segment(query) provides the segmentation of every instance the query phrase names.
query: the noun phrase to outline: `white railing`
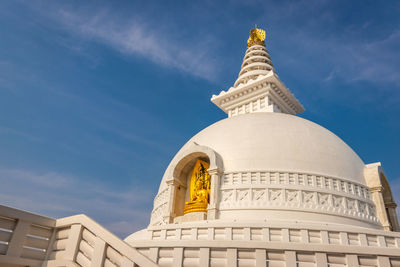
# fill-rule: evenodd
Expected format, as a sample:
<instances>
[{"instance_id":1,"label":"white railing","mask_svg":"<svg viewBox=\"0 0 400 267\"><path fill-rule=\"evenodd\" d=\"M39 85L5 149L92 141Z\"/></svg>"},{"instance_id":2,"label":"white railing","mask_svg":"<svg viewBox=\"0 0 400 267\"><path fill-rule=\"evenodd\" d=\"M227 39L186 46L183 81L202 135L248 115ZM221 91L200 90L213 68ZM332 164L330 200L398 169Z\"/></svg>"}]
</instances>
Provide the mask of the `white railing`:
<instances>
[{"instance_id":1,"label":"white railing","mask_svg":"<svg viewBox=\"0 0 400 267\"><path fill-rule=\"evenodd\" d=\"M118 267L139 266L156 266L158 265L117 237L88 217L84 215L78 215L56 220L8 207L0 205L0 266L3 264L14 264L18 266L39 266L43 267L60 266L74 266L91 267L114 266Z\"/></svg>"},{"instance_id":2,"label":"white railing","mask_svg":"<svg viewBox=\"0 0 400 267\"><path fill-rule=\"evenodd\" d=\"M23 211L0 205L0 263L15 264L25 266L40 266L46 257L46 254L50 246L50 240L53 233L56 222L56 220Z\"/></svg>"}]
</instances>

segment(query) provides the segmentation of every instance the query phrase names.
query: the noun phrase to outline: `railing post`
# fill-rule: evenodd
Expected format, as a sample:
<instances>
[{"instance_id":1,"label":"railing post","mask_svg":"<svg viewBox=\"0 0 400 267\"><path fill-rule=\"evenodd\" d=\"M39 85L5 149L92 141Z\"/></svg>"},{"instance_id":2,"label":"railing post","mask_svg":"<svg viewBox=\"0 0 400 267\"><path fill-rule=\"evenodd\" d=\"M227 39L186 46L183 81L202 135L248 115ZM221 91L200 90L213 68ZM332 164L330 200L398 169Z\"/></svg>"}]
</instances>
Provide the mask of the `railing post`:
<instances>
[{"instance_id":1,"label":"railing post","mask_svg":"<svg viewBox=\"0 0 400 267\"><path fill-rule=\"evenodd\" d=\"M95 240L94 248L93 257L91 264L91 267L102 267L105 258L105 254L106 244L104 240L97 236Z\"/></svg>"},{"instance_id":2,"label":"railing post","mask_svg":"<svg viewBox=\"0 0 400 267\"><path fill-rule=\"evenodd\" d=\"M183 264L183 255L184 249L181 247L175 247L173 250L173 261L172 266L175 267L181 267Z\"/></svg>"},{"instance_id":3,"label":"railing post","mask_svg":"<svg viewBox=\"0 0 400 267\"><path fill-rule=\"evenodd\" d=\"M256 267L265 267L266 265L266 250L264 249L256 249Z\"/></svg>"},{"instance_id":4,"label":"railing post","mask_svg":"<svg viewBox=\"0 0 400 267\"><path fill-rule=\"evenodd\" d=\"M46 250L46 254L44 260L45 261L47 261L49 258L50 254L53 250L53 246L56 239L57 228L52 228L52 232L51 237L50 237L48 246Z\"/></svg>"},{"instance_id":5,"label":"railing post","mask_svg":"<svg viewBox=\"0 0 400 267\"><path fill-rule=\"evenodd\" d=\"M18 220L17 224L14 230L10 241L9 244L6 256L18 257L21 256L26 235L29 233L30 227L30 223L26 221L20 220Z\"/></svg>"},{"instance_id":6,"label":"railing post","mask_svg":"<svg viewBox=\"0 0 400 267\"><path fill-rule=\"evenodd\" d=\"M378 267L391 266L392 266L390 262L390 261L389 257L385 256L379 256L377 257L378 261Z\"/></svg>"},{"instance_id":7,"label":"railing post","mask_svg":"<svg viewBox=\"0 0 400 267\"><path fill-rule=\"evenodd\" d=\"M319 267L323 267L328 266L327 260L327 256L326 253L318 253L318 251L315 255L316 262L316 266Z\"/></svg>"},{"instance_id":8,"label":"railing post","mask_svg":"<svg viewBox=\"0 0 400 267\"><path fill-rule=\"evenodd\" d=\"M156 263L157 263L158 259L159 248L157 247L153 247L151 248L150 249L149 254L149 258Z\"/></svg>"},{"instance_id":9,"label":"railing post","mask_svg":"<svg viewBox=\"0 0 400 267\"><path fill-rule=\"evenodd\" d=\"M359 266L358 256L354 254L347 254L346 257L347 266Z\"/></svg>"},{"instance_id":10,"label":"railing post","mask_svg":"<svg viewBox=\"0 0 400 267\"><path fill-rule=\"evenodd\" d=\"M294 251L285 251L285 258L286 266L289 267L295 267L297 266L296 259L296 252Z\"/></svg>"},{"instance_id":11,"label":"railing post","mask_svg":"<svg viewBox=\"0 0 400 267\"><path fill-rule=\"evenodd\" d=\"M228 266L233 267L237 267L237 249L233 248L228 248L227 251L227 260Z\"/></svg>"},{"instance_id":12,"label":"railing post","mask_svg":"<svg viewBox=\"0 0 400 267\"><path fill-rule=\"evenodd\" d=\"M200 248L200 253L199 266L202 267L209 267L210 261L210 248Z\"/></svg>"},{"instance_id":13,"label":"railing post","mask_svg":"<svg viewBox=\"0 0 400 267\"><path fill-rule=\"evenodd\" d=\"M73 262L75 262L76 257L79 247L79 243L81 239L82 229L82 225L80 224L73 224L71 227L68 237L64 257L65 260L69 260Z\"/></svg>"}]
</instances>

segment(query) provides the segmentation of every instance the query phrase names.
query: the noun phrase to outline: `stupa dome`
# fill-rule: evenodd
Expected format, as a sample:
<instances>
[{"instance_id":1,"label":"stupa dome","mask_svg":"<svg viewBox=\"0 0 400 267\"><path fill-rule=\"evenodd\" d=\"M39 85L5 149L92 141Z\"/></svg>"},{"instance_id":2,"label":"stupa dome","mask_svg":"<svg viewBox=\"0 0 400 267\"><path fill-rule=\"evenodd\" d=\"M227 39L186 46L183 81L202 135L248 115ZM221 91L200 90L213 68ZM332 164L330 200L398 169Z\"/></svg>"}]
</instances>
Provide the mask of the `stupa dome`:
<instances>
[{"instance_id":1,"label":"stupa dome","mask_svg":"<svg viewBox=\"0 0 400 267\"><path fill-rule=\"evenodd\" d=\"M360 226L376 227L377 223L373 204L369 197L364 174L365 164L351 148L332 132L310 121L293 115L270 112L260 112L240 115L219 121L201 131L189 140L179 151L169 165L163 177L155 203L161 203L157 199L168 191L169 179L193 168L193 161L190 157L186 159L187 155L194 155L193 158L208 158L199 147L214 152L219 161L219 167L223 173L219 189L219 210L218 219L223 220L295 220L347 224L352 224ZM152 223L158 224L162 218L153 212ZM165 199L167 207L171 204ZM184 178L190 173L185 173Z\"/></svg>"},{"instance_id":2,"label":"stupa dome","mask_svg":"<svg viewBox=\"0 0 400 267\"><path fill-rule=\"evenodd\" d=\"M249 171L258 171L262 170L307 173L325 176L339 177L352 182L365 185L363 174L365 165L355 152L344 142L330 131L308 120L296 116L280 113L273 113L261 112L247 114L221 120L204 129L194 136L182 147L181 151L185 151L187 147L194 143L211 148L222 157L224 172ZM164 181L168 178L164 176L160 186L161 191L168 185Z\"/></svg>"}]
</instances>

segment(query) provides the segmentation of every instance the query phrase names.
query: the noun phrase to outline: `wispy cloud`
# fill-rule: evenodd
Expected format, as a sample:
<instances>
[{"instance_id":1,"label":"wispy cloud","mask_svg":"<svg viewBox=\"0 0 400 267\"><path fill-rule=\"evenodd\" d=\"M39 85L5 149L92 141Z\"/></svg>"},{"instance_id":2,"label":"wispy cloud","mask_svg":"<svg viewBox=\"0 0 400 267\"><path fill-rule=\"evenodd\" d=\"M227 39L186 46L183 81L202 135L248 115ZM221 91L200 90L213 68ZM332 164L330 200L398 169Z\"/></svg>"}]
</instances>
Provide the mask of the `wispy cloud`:
<instances>
[{"instance_id":1,"label":"wispy cloud","mask_svg":"<svg viewBox=\"0 0 400 267\"><path fill-rule=\"evenodd\" d=\"M29 133L19 130L8 127L5 127L0 125L0 135L15 135L32 141L37 142L43 142L43 139L39 137L33 135Z\"/></svg>"},{"instance_id":2,"label":"wispy cloud","mask_svg":"<svg viewBox=\"0 0 400 267\"><path fill-rule=\"evenodd\" d=\"M297 46L307 57L315 59L316 57L320 58L314 68L321 65L326 70L330 68L328 75L325 76L324 81L330 81L336 77L348 82L363 81L376 83L380 82L389 83L400 85L400 77L398 74L397 62L400 62L400 53L396 50L400 45L400 28L390 34L375 40L367 41L358 40L354 41L342 39L351 39L348 35L339 37L333 36L324 39L320 36L313 33L311 34L304 31L299 32L290 38L297 40ZM302 64L306 70L314 67L300 60L291 64Z\"/></svg>"},{"instance_id":3,"label":"wispy cloud","mask_svg":"<svg viewBox=\"0 0 400 267\"><path fill-rule=\"evenodd\" d=\"M29 211L56 218L83 213L87 214L113 232L122 237L145 227L148 223L153 197L153 193L145 189L133 186L127 186L122 190L114 189L105 183L97 181L92 183L88 180L78 179L75 177L55 172L38 173L38 172L27 170L0 168L0 180L2 181L0 197L0 203Z\"/></svg>"},{"instance_id":4,"label":"wispy cloud","mask_svg":"<svg viewBox=\"0 0 400 267\"><path fill-rule=\"evenodd\" d=\"M327 82L331 81L334 77L335 76L335 72L333 69L326 78L325 77L323 81Z\"/></svg>"},{"instance_id":5,"label":"wispy cloud","mask_svg":"<svg viewBox=\"0 0 400 267\"><path fill-rule=\"evenodd\" d=\"M137 14L128 19L121 19L115 12L113 13L106 10L100 10L96 12L88 13L79 12L65 9L60 9L54 14L57 14L51 18L60 23L70 32L77 35L81 38L98 42L106 45L126 55L136 55L141 56L151 61L156 64L169 68L173 68L189 74L209 80L214 80L218 69L216 65L217 61L212 57L211 46L210 44L216 41L210 36L198 36L198 40L189 42L181 36L168 36L158 28L151 27L150 22L148 22ZM71 48L77 50L76 45Z\"/></svg>"},{"instance_id":6,"label":"wispy cloud","mask_svg":"<svg viewBox=\"0 0 400 267\"><path fill-rule=\"evenodd\" d=\"M373 41L357 46L349 47L349 53L346 55L351 55L354 60L347 60L348 64L357 65L358 73L354 79L357 80L362 80L382 82L393 82L400 86L400 77L398 69L398 62L400 62L400 53L398 53L398 47L400 47L400 29L398 29L382 39Z\"/></svg>"}]
</instances>

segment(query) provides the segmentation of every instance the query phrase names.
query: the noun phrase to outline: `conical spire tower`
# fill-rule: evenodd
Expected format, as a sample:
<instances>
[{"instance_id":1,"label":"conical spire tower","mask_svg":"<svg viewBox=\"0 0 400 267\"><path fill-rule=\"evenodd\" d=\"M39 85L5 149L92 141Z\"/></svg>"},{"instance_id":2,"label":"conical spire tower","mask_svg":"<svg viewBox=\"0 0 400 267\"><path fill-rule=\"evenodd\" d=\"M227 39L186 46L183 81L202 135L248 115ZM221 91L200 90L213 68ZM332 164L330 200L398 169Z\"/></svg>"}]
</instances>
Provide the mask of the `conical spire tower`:
<instances>
[{"instance_id":1,"label":"conical spire tower","mask_svg":"<svg viewBox=\"0 0 400 267\"><path fill-rule=\"evenodd\" d=\"M233 86L227 92L223 91L218 95L213 95L212 102L218 106L231 117L241 114L260 112L280 112L295 115L304 111L303 107L295 97L281 81L275 71L268 52L265 46L265 31L261 29L251 29L249 38L247 42L248 49L245 54L238 77Z\"/></svg>"}]
</instances>

